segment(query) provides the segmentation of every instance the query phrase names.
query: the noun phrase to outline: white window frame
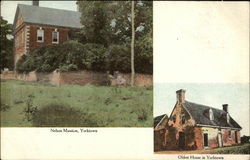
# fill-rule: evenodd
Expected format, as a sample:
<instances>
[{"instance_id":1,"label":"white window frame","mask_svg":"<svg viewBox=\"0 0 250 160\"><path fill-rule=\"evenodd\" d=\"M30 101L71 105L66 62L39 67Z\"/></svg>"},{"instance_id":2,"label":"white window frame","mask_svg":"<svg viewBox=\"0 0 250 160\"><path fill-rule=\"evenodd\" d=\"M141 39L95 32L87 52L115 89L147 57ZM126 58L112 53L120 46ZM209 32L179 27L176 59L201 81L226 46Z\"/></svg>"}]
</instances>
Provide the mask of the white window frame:
<instances>
[{"instance_id":1,"label":"white window frame","mask_svg":"<svg viewBox=\"0 0 250 160\"><path fill-rule=\"evenodd\" d=\"M58 44L59 42L59 33L56 28L55 31L52 31L52 43L54 44ZM53 41L53 34L56 33L57 33L57 41Z\"/></svg>"},{"instance_id":2,"label":"white window frame","mask_svg":"<svg viewBox=\"0 0 250 160\"><path fill-rule=\"evenodd\" d=\"M44 42L44 30L41 28L40 27L37 31L37 42L42 42L40 43ZM42 39L43 40L39 40L38 37L40 37L41 35Z\"/></svg>"}]
</instances>

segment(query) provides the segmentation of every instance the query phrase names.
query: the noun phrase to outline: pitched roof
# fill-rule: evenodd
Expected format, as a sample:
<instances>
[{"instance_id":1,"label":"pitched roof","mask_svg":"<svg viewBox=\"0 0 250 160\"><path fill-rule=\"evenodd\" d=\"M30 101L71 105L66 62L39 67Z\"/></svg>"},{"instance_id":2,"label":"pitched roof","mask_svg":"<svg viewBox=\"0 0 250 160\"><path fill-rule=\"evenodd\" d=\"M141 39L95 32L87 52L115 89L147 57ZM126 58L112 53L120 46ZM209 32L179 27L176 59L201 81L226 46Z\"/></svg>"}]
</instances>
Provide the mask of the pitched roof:
<instances>
[{"instance_id":1,"label":"pitched roof","mask_svg":"<svg viewBox=\"0 0 250 160\"><path fill-rule=\"evenodd\" d=\"M154 129L158 124L166 114L164 114L159 116L158 116L154 118Z\"/></svg>"},{"instance_id":2,"label":"pitched roof","mask_svg":"<svg viewBox=\"0 0 250 160\"><path fill-rule=\"evenodd\" d=\"M230 115L230 120L228 124L227 121L227 112L226 112L223 110L217 109L212 107L194 103L186 101L183 103L183 107L189 112L197 124L214 126L227 127L233 128L237 128L241 129L241 127ZM213 112L214 118L214 120L211 120L210 121L208 112L210 108Z\"/></svg>"},{"instance_id":3,"label":"pitched roof","mask_svg":"<svg viewBox=\"0 0 250 160\"><path fill-rule=\"evenodd\" d=\"M75 28L79 28L82 26L80 22L81 13L80 12L64 10L60 9L49 8L36 6L32 5L28 5L18 4L16 12L16 14L14 22L14 26L15 26L16 20L19 13L22 15L23 21L27 23L38 24L50 25L55 26L66 27Z\"/></svg>"}]
</instances>

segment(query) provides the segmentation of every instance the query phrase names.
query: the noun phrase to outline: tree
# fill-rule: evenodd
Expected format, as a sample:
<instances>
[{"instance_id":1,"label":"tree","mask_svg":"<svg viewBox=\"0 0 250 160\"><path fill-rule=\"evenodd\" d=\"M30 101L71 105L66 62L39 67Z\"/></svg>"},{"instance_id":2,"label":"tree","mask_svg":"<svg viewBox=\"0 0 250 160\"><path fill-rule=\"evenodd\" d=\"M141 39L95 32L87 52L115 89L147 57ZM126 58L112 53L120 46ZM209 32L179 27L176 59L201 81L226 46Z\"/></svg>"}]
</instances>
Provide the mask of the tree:
<instances>
[{"instance_id":1,"label":"tree","mask_svg":"<svg viewBox=\"0 0 250 160\"><path fill-rule=\"evenodd\" d=\"M135 69L134 66L134 45L135 35L134 20L134 1L130 1L132 2L131 5L132 3L131 10L131 25L132 31L131 46L131 86L135 85L134 84Z\"/></svg>"},{"instance_id":2,"label":"tree","mask_svg":"<svg viewBox=\"0 0 250 160\"><path fill-rule=\"evenodd\" d=\"M78 1L79 8L82 13L81 20L81 24L82 22L83 26L80 32L81 39L80 39L82 43L92 43L101 44L107 47L108 46L109 28L109 18L107 10L109 3L110 2L90 1Z\"/></svg>"},{"instance_id":3,"label":"tree","mask_svg":"<svg viewBox=\"0 0 250 160\"><path fill-rule=\"evenodd\" d=\"M117 46L114 48L121 48L128 47L128 52L130 61L127 65L131 68L128 72L132 72L132 68L140 73L148 73L152 74L153 70L153 49L152 45L153 43L152 39L153 15L153 8L152 1L86 1L78 1L79 9L82 14L81 21L83 27L78 34L77 32L78 41L84 44L87 43L92 43L104 45L110 52L115 50L110 46ZM133 22L134 23L132 26L132 13L131 9L132 2L134 7L133 12L134 13ZM123 56L124 54L117 53L118 55ZM113 65L117 63L112 60ZM133 29L133 37L131 35ZM125 57L120 57L121 60ZM108 55L113 53L109 52ZM120 47L116 45L121 45Z\"/></svg>"},{"instance_id":4,"label":"tree","mask_svg":"<svg viewBox=\"0 0 250 160\"><path fill-rule=\"evenodd\" d=\"M11 35L12 31L12 25L7 23L9 22L5 20L4 20L2 16L0 18L1 31L0 40L1 51L0 54L1 59L0 68L2 71L4 68L13 69L14 62L13 47L13 40Z\"/></svg>"}]
</instances>

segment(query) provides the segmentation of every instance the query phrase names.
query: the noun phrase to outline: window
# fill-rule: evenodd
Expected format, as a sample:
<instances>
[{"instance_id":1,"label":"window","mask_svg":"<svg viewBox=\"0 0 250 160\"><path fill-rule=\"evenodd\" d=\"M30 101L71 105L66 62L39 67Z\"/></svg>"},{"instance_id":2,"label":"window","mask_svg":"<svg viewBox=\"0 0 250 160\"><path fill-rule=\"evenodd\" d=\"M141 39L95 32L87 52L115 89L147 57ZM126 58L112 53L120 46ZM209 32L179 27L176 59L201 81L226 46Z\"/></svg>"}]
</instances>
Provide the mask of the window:
<instances>
[{"instance_id":1,"label":"window","mask_svg":"<svg viewBox=\"0 0 250 160\"><path fill-rule=\"evenodd\" d=\"M176 121L176 116L173 116L173 119L172 119L175 124Z\"/></svg>"},{"instance_id":2,"label":"window","mask_svg":"<svg viewBox=\"0 0 250 160\"><path fill-rule=\"evenodd\" d=\"M55 31L52 32L52 43L59 43L59 32L55 30Z\"/></svg>"},{"instance_id":3,"label":"window","mask_svg":"<svg viewBox=\"0 0 250 160\"><path fill-rule=\"evenodd\" d=\"M44 42L44 30L41 28L37 30L37 42Z\"/></svg>"},{"instance_id":4,"label":"window","mask_svg":"<svg viewBox=\"0 0 250 160\"><path fill-rule=\"evenodd\" d=\"M210 120L214 120L214 117L212 109L209 109L209 118Z\"/></svg>"},{"instance_id":5,"label":"window","mask_svg":"<svg viewBox=\"0 0 250 160\"><path fill-rule=\"evenodd\" d=\"M185 114L182 114L181 119L182 124L185 124Z\"/></svg>"}]
</instances>

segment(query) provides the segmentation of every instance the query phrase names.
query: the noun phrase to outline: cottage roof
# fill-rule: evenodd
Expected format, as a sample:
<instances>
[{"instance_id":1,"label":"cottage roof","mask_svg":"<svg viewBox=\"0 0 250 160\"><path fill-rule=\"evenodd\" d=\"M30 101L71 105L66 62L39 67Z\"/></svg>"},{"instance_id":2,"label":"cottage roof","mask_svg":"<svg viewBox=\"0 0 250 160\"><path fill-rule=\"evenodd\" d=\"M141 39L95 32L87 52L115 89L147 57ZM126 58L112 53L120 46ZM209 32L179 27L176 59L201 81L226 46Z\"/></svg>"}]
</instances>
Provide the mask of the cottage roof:
<instances>
[{"instance_id":1,"label":"cottage roof","mask_svg":"<svg viewBox=\"0 0 250 160\"><path fill-rule=\"evenodd\" d=\"M154 128L158 125L165 116L167 114L163 114L163 115L158 116L154 118Z\"/></svg>"},{"instance_id":2,"label":"cottage roof","mask_svg":"<svg viewBox=\"0 0 250 160\"><path fill-rule=\"evenodd\" d=\"M56 26L74 28L79 28L82 26L80 22L81 13L80 12L64 10L60 9L49 8L31 5L18 4L15 18L14 23L14 27L15 25L18 14L21 14L24 22L29 23L36 24L40 24Z\"/></svg>"},{"instance_id":3,"label":"cottage roof","mask_svg":"<svg viewBox=\"0 0 250 160\"><path fill-rule=\"evenodd\" d=\"M212 107L194 103L192 102L185 101L185 103L183 103L183 107L189 112L197 124L204 125L215 126L224 127L237 128L241 129L241 126L229 115L230 116L229 123L227 123L227 112L226 112L223 110L217 109ZM213 121L209 119L209 115L208 113L210 109L212 110L214 117Z\"/></svg>"}]
</instances>

